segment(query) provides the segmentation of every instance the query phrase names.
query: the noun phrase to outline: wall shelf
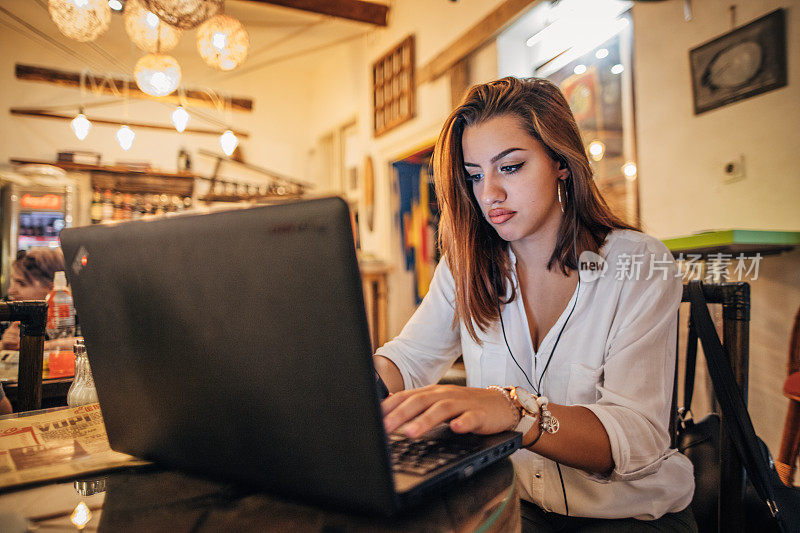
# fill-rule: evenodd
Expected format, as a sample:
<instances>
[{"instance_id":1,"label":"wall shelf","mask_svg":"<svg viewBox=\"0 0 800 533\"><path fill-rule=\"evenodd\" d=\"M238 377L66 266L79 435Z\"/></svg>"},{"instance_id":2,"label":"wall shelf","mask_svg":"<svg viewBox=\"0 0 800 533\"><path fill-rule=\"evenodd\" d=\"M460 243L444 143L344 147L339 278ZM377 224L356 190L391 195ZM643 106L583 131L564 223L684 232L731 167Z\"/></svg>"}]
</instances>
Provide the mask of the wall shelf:
<instances>
[{"instance_id":1,"label":"wall shelf","mask_svg":"<svg viewBox=\"0 0 800 533\"><path fill-rule=\"evenodd\" d=\"M731 229L727 230L711 231L686 236L662 240L674 256L684 253L700 254L705 256L716 253L745 254L752 254L759 253L763 255L775 254L791 250L796 246L800 245L800 232L792 232Z\"/></svg>"}]
</instances>

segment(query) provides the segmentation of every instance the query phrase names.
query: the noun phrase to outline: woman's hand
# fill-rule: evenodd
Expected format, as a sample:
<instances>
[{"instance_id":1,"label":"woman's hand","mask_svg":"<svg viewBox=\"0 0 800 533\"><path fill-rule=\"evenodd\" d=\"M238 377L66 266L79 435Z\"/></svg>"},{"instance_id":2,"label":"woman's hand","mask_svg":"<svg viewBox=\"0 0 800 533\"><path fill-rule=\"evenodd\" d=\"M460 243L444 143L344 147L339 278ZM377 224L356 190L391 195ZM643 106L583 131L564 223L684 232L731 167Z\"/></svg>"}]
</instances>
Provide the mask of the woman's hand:
<instances>
[{"instance_id":1,"label":"woman's hand","mask_svg":"<svg viewBox=\"0 0 800 533\"><path fill-rule=\"evenodd\" d=\"M5 330L0 341L0 347L4 350L19 350L20 334L20 321L15 321Z\"/></svg>"},{"instance_id":2,"label":"woman's hand","mask_svg":"<svg viewBox=\"0 0 800 533\"><path fill-rule=\"evenodd\" d=\"M390 396L382 402L385 429L389 434L407 422L404 432L408 437L416 438L443 422L449 421L450 428L457 433L466 433L491 434L513 429L517 421L514 408L506 397L500 392L495 390L448 385L431 385L424 388L400 391Z\"/></svg>"}]
</instances>

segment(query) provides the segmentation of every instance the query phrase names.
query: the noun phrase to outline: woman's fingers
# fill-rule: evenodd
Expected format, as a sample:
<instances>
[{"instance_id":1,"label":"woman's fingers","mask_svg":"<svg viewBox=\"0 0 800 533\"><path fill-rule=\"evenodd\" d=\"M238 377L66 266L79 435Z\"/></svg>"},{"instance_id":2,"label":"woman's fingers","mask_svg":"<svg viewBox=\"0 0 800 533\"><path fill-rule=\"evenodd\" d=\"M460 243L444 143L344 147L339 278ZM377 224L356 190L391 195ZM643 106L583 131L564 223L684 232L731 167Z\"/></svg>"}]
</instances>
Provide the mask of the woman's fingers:
<instances>
[{"instance_id":1,"label":"woman's fingers","mask_svg":"<svg viewBox=\"0 0 800 533\"><path fill-rule=\"evenodd\" d=\"M429 431L439 424L449 420L462 413L465 407L465 403L454 399L444 399L434 403L406 426L405 433L408 437L415 438Z\"/></svg>"},{"instance_id":2,"label":"woman's fingers","mask_svg":"<svg viewBox=\"0 0 800 533\"><path fill-rule=\"evenodd\" d=\"M450 426L451 430L456 433L477 433L481 426L481 420L476 411L467 411L450 421Z\"/></svg>"},{"instance_id":3,"label":"woman's fingers","mask_svg":"<svg viewBox=\"0 0 800 533\"><path fill-rule=\"evenodd\" d=\"M407 395L389 412L384 414L384 423L387 433L390 433L399 427L420 414L436 401L437 397L436 392L422 389L413 394Z\"/></svg>"}]
</instances>

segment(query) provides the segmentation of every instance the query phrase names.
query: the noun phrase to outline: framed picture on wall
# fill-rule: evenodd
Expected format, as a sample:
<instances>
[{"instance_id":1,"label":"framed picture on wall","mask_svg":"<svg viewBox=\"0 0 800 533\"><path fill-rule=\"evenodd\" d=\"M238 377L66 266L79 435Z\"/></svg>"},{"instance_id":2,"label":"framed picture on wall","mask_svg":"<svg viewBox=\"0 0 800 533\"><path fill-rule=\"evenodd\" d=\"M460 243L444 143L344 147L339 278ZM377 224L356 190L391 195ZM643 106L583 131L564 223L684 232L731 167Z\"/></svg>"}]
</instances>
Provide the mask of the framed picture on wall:
<instances>
[{"instance_id":1,"label":"framed picture on wall","mask_svg":"<svg viewBox=\"0 0 800 533\"><path fill-rule=\"evenodd\" d=\"M698 114L787 85L786 35L785 11L778 9L767 15L692 49L689 53L694 101L694 113Z\"/></svg>"}]
</instances>

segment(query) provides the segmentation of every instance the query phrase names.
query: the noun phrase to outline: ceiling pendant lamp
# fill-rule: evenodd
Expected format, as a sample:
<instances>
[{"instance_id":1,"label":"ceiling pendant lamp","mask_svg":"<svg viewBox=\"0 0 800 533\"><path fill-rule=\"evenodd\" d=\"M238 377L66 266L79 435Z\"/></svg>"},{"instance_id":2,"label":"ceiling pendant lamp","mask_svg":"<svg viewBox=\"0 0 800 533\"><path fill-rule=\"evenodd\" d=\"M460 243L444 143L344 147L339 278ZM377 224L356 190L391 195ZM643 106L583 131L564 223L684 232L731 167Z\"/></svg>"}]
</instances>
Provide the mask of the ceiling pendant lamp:
<instances>
[{"instance_id":1,"label":"ceiling pendant lamp","mask_svg":"<svg viewBox=\"0 0 800 533\"><path fill-rule=\"evenodd\" d=\"M190 119L190 115L181 104L173 112L171 115L172 122L178 132L183 132L185 129Z\"/></svg>"},{"instance_id":2,"label":"ceiling pendant lamp","mask_svg":"<svg viewBox=\"0 0 800 533\"><path fill-rule=\"evenodd\" d=\"M111 18L111 10L106 0L49 0L48 9L51 17L61 33L70 38L82 42L92 41L108 29Z\"/></svg>"},{"instance_id":3,"label":"ceiling pendant lamp","mask_svg":"<svg viewBox=\"0 0 800 533\"><path fill-rule=\"evenodd\" d=\"M158 16L158 18L170 25L182 29L194 29L208 19L216 14L222 5L224 0L143 0L145 8Z\"/></svg>"},{"instance_id":4,"label":"ceiling pendant lamp","mask_svg":"<svg viewBox=\"0 0 800 533\"><path fill-rule=\"evenodd\" d=\"M83 112L83 109L81 108L78 115L71 121L71 127L74 132L76 136L79 140L83 140L86 138L91 127L91 123L86 117Z\"/></svg>"},{"instance_id":5,"label":"ceiling pendant lamp","mask_svg":"<svg viewBox=\"0 0 800 533\"><path fill-rule=\"evenodd\" d=\"M127 125L123 125L116 133L117 140L120 146L123 150L128 151L132 146L133 142L135 138L135 132L130 128Z\"/></svg>"},{"instance_id":6,"label":"ceiling pendant lamp","mask_svg":"<svg viewBox=\"0 0 800 533\"><path fill-rule=\"evenodd\" d=\"M196 40L198 51L202 59L211 67L225 71L234 69L246 59L249 48L249 37L241 22L234 18L226 15L216 15L205 22L198 28Z\"/></svg>"},{"instance_id":7,"label":"ceiling pendant lamp","mask_svg":"<svg viewBox=\"0 0 800 533\"><path fill-rule=\"evenodd\" d=\"M220 137L219 141L222 149L226 156L231 156L236 148L238 144L239 140L232 131L228 128Z\"/></svg>"},{"instance_id":8,"label":"ceiling pendant lamp","mask_svg":"<svg viewBox=\"0 0 800 533\"><path fill-rule=\"evenodd\" d=\"M158 16L144 8L139 0L128 0L125 7L125 29L132 42L139 48L147 52L164 52L173 49L178 43L183 31L160 20Z\"/></svg>"},{"instance_id":9,"label":"ceiling pendant lamp","mask_svg":"<svg viewBox=\"0 0 800 533\"><path fill-rule=\"evenodd\" d=\"M155 53L144 55L136 63L134 74L138 86L143 92L155 96L165 96L176 90L181 80L181 70L177 61L171 56L165 54Z\"/></svg>"}]
</instances>

